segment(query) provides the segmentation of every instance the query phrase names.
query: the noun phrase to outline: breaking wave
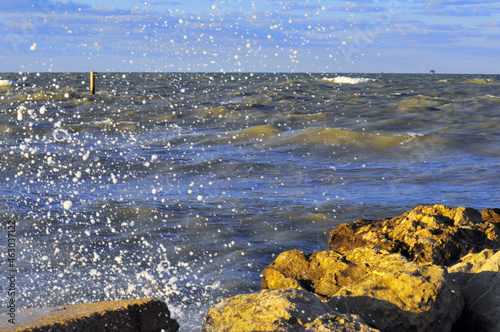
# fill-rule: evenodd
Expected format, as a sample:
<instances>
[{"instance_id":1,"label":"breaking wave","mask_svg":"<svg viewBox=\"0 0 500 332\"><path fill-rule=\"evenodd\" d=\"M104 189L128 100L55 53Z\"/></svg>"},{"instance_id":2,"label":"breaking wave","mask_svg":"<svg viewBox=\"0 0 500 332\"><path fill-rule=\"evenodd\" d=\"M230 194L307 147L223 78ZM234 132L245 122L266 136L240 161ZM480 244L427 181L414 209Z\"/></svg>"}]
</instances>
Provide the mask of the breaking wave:
<instances>
[{"instance_id":1,"label":"breaking wave","mask_svg":"<svg viewBox=\"0 0 500 332\"><path fill-rule=\"evenodd\" d=\"M0 86L16 86L20 85L19 83L11 80L8 80L0 79Z\"/></svg>"},{"instance_id":2,"label":"breaking wave","mask_svg":"<svg viewBox=\"0 0 500 332\"><path fill-rule=\"evenodd\" d=\"M339 84L355 84L364 83L372 81L377 81L374 79L360 77L362 78L354 78L343 76L336 76L338 77L330 78L323 78L323 80L324 80Z\"/></svg>"}]
</instances>

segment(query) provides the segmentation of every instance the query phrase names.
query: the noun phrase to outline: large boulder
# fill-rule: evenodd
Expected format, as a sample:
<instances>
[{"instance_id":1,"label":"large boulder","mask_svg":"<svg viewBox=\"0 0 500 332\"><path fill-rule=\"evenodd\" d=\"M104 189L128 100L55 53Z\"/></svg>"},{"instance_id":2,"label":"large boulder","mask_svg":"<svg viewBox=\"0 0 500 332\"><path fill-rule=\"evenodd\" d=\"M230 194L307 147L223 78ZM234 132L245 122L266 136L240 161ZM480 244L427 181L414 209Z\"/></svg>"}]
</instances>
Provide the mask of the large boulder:
<instances>
[{"instance_id":1,"label":"large boulder","mask_svg":"<svg viewBox=\"0 0 500 332\"><path fill-rule=\"evenodd\" d=\"M468 255L462 258L460 262L448 268L449 276L447 278L460 287L465 300L465 305L463 313L459 320L455 325L454 332L476 331L487 332L496 332L500 331L500 251L489 250L485 250L480 253Z\"/></svg>"},{"instance_id":2,"label":"large boulder","mask_svg":"<svg viewBox=\"0 0 500 332\"><path fill-rule=\"evenodd\" d=\"M155 299L146 298L127 300L97 302L85 304L78 304L55 307L27 309L19 313L14 324L7 322L0 323L0 331L21 331L25 332L34 331L40 332L44 331L57 332L74 331L78 332L95 331L145 332L155 332L161 330L168 332L176 332L179 328L178 323L170 317L170 313L166 303Z\"/></svg>"},{"instance_id":3,"label":"large boulder","mask_svg":"<svg viewBox=\"0 0 500 332\"><path fill-rule=\"evenodd\" d=\"M421 263L432 263L438 265L451 265L470 252L478 252L487 248L500 248L500 230L498 226L499 214L497 209L488 210L483 213L484 219L478 211L471 208L462 207L454 209L439 205L434 206L420 206L401 215L393 218L373 221L369 220L358 220L352 224L341 224L330 232L329 249L341 252L347 252L355 248L375 245L390 251L399 253L411 260Z\"/></svg>"},{"instance_id":4,"label":"large boulder","mask_svg":"<svg viewBox=\"0 0 500 332\"><path fill-rule=\"evenodd\" d=\"M330 250L314 253L308 256L298 249L280 254L274 262L262 272L262 288L267 289L283 287L294 287L315 293L337 311L361 316L368 324L383 331L449 331L463 309L463 298L447 282L445 278L446 272L442 267L433 265L422 266L400 255L381 249L367 247L357 248L341 254Z\"/></svg>"},{"instance_id":5,"label":"large boulder","mask_svg":"<svg viewBox=\"0 0 500 332\"><path fill-rule=\"evenodd\" d=\"M213 332L236 331L240 332L247 331L345 331L376 332L377 330L367 325L356 315L344 314L337 312L312 294L301 290L289 288L282 288L270 290L264 290L259 293L240 295L225 300L209 310L204 318L202 331Z\"/></svg>"}]
</instances>

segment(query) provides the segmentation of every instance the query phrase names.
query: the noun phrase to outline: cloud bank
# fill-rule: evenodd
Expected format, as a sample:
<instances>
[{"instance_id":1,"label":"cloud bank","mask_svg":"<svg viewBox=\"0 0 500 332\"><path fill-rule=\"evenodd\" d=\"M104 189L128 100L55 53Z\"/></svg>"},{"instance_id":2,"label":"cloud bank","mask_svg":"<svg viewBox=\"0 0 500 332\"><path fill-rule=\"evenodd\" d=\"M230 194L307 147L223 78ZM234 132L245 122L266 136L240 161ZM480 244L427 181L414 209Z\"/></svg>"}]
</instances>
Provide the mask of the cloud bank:
<instances>
[{"instance_id":1,"label":"cloud bank","mask_svg":"<svg viewBox=\"0 0 500 332\"><path fill-rule=\"evenodd\" d=\"M467 59L476 51L479 60L484 52L499 55L498 27L500 22L498 1L439 0L429 2L395 1L288 1L266 0L250 2L226 0L186 2L166 1L138 2L134 5L117 1L115 5L97 5L92 1L19 0L14 2L5 2L0 5L0 51L0 71L34 70L73 71L86 71L90 68L101 71L289 71L316 72L366 71L425 72L430 67L440 67L446 72L484 71L494 67L484 63L466 69L457 67L465 61L455 50L468 50ZM34 51L30 49L33 44L38 45Z\"/></svg>"}]
</instances>

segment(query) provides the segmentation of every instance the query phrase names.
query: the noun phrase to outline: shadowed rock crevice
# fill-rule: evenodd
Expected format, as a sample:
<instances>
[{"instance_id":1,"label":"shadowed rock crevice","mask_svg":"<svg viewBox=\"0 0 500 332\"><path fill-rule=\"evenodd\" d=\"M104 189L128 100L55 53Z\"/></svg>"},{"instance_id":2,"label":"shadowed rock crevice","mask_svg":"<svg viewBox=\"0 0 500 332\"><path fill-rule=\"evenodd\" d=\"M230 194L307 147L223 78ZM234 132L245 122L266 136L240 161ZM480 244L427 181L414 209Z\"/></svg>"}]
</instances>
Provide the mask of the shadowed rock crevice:
<instances>
[{"instance_id":1,"label":"shadowed rock crevice","mask_svg":"<svg viewBox=\"0 0 500 332\"><path fill-rule=\"evenodd\" d=\"M486 331L488 332L499 331L500 325L500 251L486 249L480 253L468 255L462 258L460 262L448 268L448 274L447 279L458 286L465 300L465 306L462 314L459 320L454 325L453 332L472 331Z\"/></svg>"}]
</instances>

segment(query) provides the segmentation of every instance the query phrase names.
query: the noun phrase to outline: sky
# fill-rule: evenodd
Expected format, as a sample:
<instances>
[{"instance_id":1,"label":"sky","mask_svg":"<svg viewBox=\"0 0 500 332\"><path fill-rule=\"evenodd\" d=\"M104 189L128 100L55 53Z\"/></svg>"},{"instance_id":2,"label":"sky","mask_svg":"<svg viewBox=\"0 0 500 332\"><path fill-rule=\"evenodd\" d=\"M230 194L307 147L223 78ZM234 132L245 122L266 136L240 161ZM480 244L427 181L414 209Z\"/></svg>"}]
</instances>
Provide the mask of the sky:
<instances>
[{"instance_id":1,"label":"sky","mask_svg":"<svg viewBox=\"0 0 500 332\"><path fill-rule=\"evenodd\" d=\"M0 72L234 72L288 72L427 73L431 70L441 73L500 74L500 0L361 0L355 1L333 0L182 0L176 1L154 0L1 0L0 8Z\"/></svg>"}]
</instances>

